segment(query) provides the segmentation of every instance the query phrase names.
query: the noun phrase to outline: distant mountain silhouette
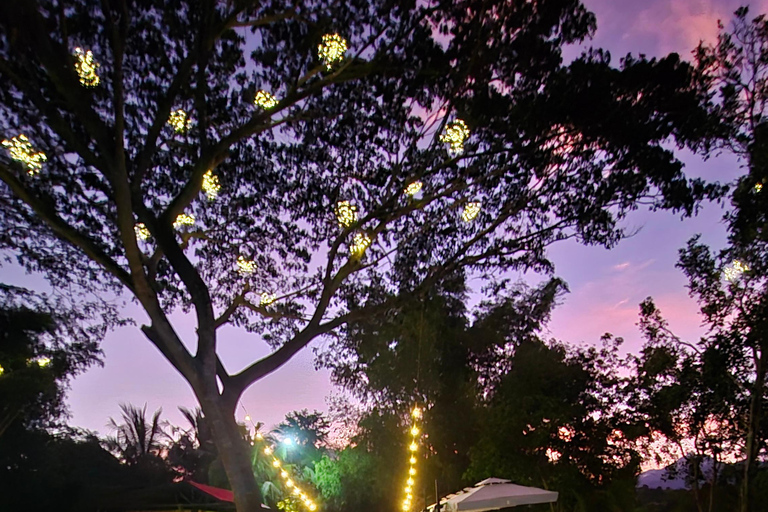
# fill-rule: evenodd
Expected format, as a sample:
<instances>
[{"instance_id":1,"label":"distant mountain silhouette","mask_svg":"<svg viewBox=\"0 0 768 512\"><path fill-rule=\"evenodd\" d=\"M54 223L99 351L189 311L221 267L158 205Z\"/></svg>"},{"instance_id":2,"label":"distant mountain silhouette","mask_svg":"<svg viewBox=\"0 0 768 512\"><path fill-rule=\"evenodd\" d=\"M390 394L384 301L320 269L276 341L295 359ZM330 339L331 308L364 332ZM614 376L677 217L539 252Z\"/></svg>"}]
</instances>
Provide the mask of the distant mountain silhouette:
<instances>
[{"instance_id":1,"label":"distant mountain silhouette","mask_svg":"<svg viewBox=\"0 0 768 512\"><path fill-rule=\"evenodd\" d=\"M638 476L637 487L641 487L646 486L652 489L656 488L677 490L682 489L688 489L690 485L686 482L687 464L685 458L680 458L675 462L664 468L645 471ZM704 475L703 481L711 474L713 462L711 458L705 458L702 463L702 471Z\"/></svg>"}]
</instances>

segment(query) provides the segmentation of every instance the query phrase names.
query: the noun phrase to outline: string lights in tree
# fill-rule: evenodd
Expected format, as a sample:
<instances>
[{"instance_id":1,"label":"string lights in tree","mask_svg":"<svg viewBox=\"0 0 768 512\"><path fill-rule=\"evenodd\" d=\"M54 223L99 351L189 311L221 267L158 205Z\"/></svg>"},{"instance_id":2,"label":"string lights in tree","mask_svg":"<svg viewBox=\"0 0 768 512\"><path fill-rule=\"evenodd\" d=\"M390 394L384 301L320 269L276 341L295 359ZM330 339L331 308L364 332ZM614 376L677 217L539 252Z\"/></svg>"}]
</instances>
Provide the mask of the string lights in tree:
<instances>
[{"instance_id":1,"label":"string lights in tree","mask_svg":"<svg viewBox=\"0 0 768 512\"><path fill-rule=\"evenodd\" d=\"M754 186L755 193L756 192L761 192L763 188L763 184L761 183L756 183Z\"/></svg>"},{"instance_id":2,"label":"string lights in tree","mask_svg":"<svg viewBox=\"0 0 768 512\"><path fill-rule=\"evenodd\" d=\"M728 266L724 269L724 274L725 278L729 281L734 282L740 278L744 272L749 271L749 267L738 260L734 260L732 264Z\"/></svg>"},{"instance_id":3,"label":"string lights in tree","mask_svg":"<svg viewBox=\"0 0 768 512\"><path fill-rule=\"evenodd\" d=\"M171 125L176 133L183 133L187 131L191 125L191 121L189 118L187 113L182 109L178 109L170 113L168 121L168 124Z\"/></svg>"},{"instance_id":4,"label":"string lights in tree","mask_svg":"<svg viewBox=\"0 0 768 512\"><path fill-rule=\"evenodd\" d=\"M354 235L352 243L350 247L350 254L355 257L361 257L365 252L370 245L372 241L369 235L365 233L359 232Z\"/></svg>"},{"instance_id":5,"label":"string lights in tree","mask_svg":"<svg viewBox=\"0 0 768 512\"><path fill-rule=\"evenodd\" d=\"M36 358L35 362L36 362L39 367L42 368L48 367L51 363L51 359L47 357L43 356Z\"/></svg>"},{"instance_id":6,"label":"string lights in tree","mask_svg":"<svg viewBox=\"0 0 768 512\"><path fill-rule=\"evenodd\" d=\"M0 376L2 376L3 375L5 371L3 367L2 366L1 364L0 366Z\"/></svg>"},{"instance_id":7,"label":"string lights in tree","mask_svg":"<svg viewBox=\"0 0 768 512\"><path fill-rule=\"evenodd\" d=\"M285 465L278 457L274 448L266 440L265 436L260 432L247 413L245 407L242 403L241 406L246 413L245 420L254 429L254 439L258 441L260 445L258 448L263 454L272 459L271 463L274 468L279 471L280 476L284 485L292 495L299 499L310 512L317 511L317 505L303 489L293 480L290 468ZM256 445L255 441L251 441L252 446Z\"/></svg>"},{"instance_id":8,"label":"string lights in tree","mask_svg":"<svg viewBox=\"0 0 768 512\"><path fill-rule=\"evenodd\" d=\"M144 223L137 223L134 227L135 232L137 240L144 241L148 240L150 238L151 234L149 230Z\"/></svg>"},{"instance_id":9,"label":"string lights in tree","mask_svg":"<svg viewBox=\"0 0 768 512\"><path fill-rule=\"evenodd\" d=\"M461 217L464 222L470 222L474 220L481 211L481 202L470 202L465 205Z\"/></svg>"},{"instance_id":10,"label":"string lights in tree","mask_svg":"<svg viewBox=\"0 0 768 512\"><path fill-rule=\"evenodd\" d=\"M404 489L404 499L402 505L402 510L407 511L411 509L413 500L413 493L415 481L417 460L416 455L418 448L418 443L421 433L419 423L422 417L422 410L416 405L411 413L412 422L409 431L411 438L408 448L409 466L408 475Z\"/></svg>"},{"instance_id":11,"label":"string lights in tree","mask_svg":"<svg viewBox=\"0 0 768 512\"><path fill-rule=\"evenodd\" d=\"M439 138L441 142L449 144L449 154L456 155L463 153L465 140L469 137L470 133L469 129L464 121L460 119L457 119L448 123Z\"/></svg>"},{"instance_id":12,"label":"string lights in tree","mask_svg":"<svg viewBox=\"0 0 768 512\"><path fill-rule=\"evenodd\" d=\"M357 207L348 201L341 201L337 203L335 210L336 216L340 226L348 228L355 223L358 219Z\"/></svg>"},{"instance_id":13,"label":"string lights in tree","mask_svg":"<svg viewBox=\"0 0 768 512\"><path fill-rule=\"evenodd\" d=\"M174 220L173 226L175 229L179 229L184 226L190 226L195 224L195 218L191 215L186 214L182 213L177 216L175 222Z\"/></svg>"},{"instance_id":14,"label":"string lights in tree","mask_svg":"<svg viewBox=\"0 0 768 512\"><path fill-rule=\"evenodd\" d=\"M221 188L218 178L213 172L212 170L208 170L203 177L202 188L206 195L209 200L215 200L218 196L218 194Z\"/></svg>"},{"instance_id":15,"label":"string lights in tree","mask_svg":"<svg viewBox=\"0 0 768 512\"><path fill-rule=\"evenodd\" d=\"M254 103L255 105L265 110L269 110L277 105L278 101L276 97L270 93L264 90L260 90L255 94Z\"/></svg>"},{"instance_id":16,"label":"string lights in tree","mask_svg":"<svg viewBox=\"0 0 768 512\"><path fill-rule=\"evenodd\" d=\"M404 190L405 194L412 197L419 193L423 187L423 183L420 181L414 181L407 186Z\"/></svg>"},{"instance_id":17,"label":"string lights in tree","mask_svg":"<svg viewBox=\"0 0 768 512\"><path fill-rule=\"evenodd\" d=\"M318 57L324 64L327 70L331 70L334 64L342 61L348 48L347 41L338 34L324 34L321 42L318 46Z\"/></svg>"},{"instance_id":18,"label":"string lights in tree","mask_svg":"<svg viewBox=\"0 0 768 512\"><path fill-rule=\"evenodd\" d=\"M241 255L237 260L238 272L244 275L251 274L255 271L256 267L256 263L252 260L247 259Z\"/></svg>"},{"instance_id":19,"label":"string lights in tree","mask_svg":"<svg viewBox=\"0 0 768 512\"><path fill-rule=\"evenodd\" d=\"M35 150L26 136L21 134L9 140L2 140L2 147L8 148L11 159L23 163L27 168L27 174L34 177L41 169L43 164L47 159L46 154Z\"/></svg>"},{"instance_id":20,"label":"string lights in tree","mask_svg":"<svg viewBox=\"0 0 768 512\"><path fill-rule=\"evenodd\" d=\"M75 68L81 84L86 87L95 87L99 85L100 79L96 71L99 66L99 64L94 60L92 51L83 49L78 47L74 49L75 64Z\"/></svg>"},{"instance_id":21,"label":"string lights in tree","mask_svg":"<svg viewBox=\"0 0 768 512\"><path fill-rule=\"evenodd\" d=\"M267 306L275 302L276 298L276 294L271 294L265 291L260 294L260 305L263 306Z\"/></svg>"}]
</instances>

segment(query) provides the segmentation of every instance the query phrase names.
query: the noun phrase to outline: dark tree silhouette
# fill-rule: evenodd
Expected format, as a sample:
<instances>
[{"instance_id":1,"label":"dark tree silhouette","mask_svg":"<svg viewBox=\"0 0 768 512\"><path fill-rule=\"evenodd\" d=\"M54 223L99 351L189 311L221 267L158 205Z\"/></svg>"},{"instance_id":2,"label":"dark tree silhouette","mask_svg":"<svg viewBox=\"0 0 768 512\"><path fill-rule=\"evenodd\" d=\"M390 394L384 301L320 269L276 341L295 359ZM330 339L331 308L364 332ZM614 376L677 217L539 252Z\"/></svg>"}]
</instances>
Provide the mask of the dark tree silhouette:
<instances>
[{"instance_id":1,"label":"dark tree silhouette","mask_svg":"<svg viewBox=\"0 0 768 512\"><path fill-rule=\"evenodd\" d=\"M488 3L469 0L443 3L366 1L296 3L198 0L37 1L0 3L0 139L7 141L0 162L0 246L27 269L44 273L54 287L68 287L74 293L129 293L149 316L141 331L190 384L208 421L240 511L257 510L261 499L234 413L239 397L249 385L279 368L314 339L355 320L384 313L460 270L493 282L498 269L551 269L544 250L553 242L569 238L610 247L622 237L621 218L640 204L692 214L697 200L716 190L684 177L682 165L664 143L697 146L708 133L707 92L690 67L673 54L660 60L625 58L617 69L603 51L592 51L563 67L560 47L586 39L595 29L595 18L576 0ZM217 356L218 330L230 323L260 335L275 351L235 372L228 371ZM169 315L176 310L193 311L196 337L185 346Z\"/></svg>"}]
</instances>

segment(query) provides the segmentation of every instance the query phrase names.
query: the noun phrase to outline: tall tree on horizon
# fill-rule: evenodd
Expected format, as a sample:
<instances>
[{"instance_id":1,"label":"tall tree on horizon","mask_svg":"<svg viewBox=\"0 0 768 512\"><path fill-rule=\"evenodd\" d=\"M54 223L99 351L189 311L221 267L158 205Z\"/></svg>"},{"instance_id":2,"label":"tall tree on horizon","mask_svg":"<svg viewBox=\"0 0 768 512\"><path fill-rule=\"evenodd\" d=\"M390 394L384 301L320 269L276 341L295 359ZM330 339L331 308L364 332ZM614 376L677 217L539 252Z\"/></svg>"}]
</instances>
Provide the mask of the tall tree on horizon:
<instances>
[{"instance_id":1,"label":"tall tree on horizon","mask_svg":"<svg viewBox=\"0 0 768 512\"><path fill-rule=\"evenodd\" d=\"M258 510L261 502L246 443L233 416L242 393L252 384L281 367L310 342L358 319L384 314L458 272L477 277L503 296L502 269L552 271L545 250L551 243L569 238L610 247L623 237L621 218L641 205L692 214L699 199L718 193L719 188L686 178L668 143L698 148L709 136L708 92L691 67L674 54L659 60L627 57L615 68L606 52L591 51L563 67L561 47L591 36L596 20L577 0L425 2L362 1L297 3L199 0L38 0L0 4L0 247L28 270L44 273L53 287L66 287L74 294L124 294L140 304L149 318L141 330L190 385L208 422L240 512ZM274 351L234 373L224 366L217 351L220 328L232 324L255 334ZM196 327L194 339L183 342L169 314L177 310L190 311Z\"/></svg>"}]
</instances>

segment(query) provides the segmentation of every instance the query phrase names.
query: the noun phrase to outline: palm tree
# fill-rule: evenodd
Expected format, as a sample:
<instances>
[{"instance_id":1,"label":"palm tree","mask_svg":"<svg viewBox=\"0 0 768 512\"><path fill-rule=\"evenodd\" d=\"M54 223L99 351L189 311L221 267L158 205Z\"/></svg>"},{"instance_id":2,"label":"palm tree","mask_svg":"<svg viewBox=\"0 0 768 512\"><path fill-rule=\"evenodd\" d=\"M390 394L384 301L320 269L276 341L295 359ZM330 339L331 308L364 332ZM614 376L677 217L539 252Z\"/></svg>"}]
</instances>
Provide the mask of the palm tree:
<instances>
[{"instance_id":1,"label":"palm tree","mask_svg":"<svg viewBox=\"0 0 768 512\"><path fill-rule=\"evenodd\" d=\"M164 425L160 420L162 408L158 409L152 416L151 421L147 421L146 417L147 407L139 408L131 404L120 404L123 423L118 423L112 417L107 424L116 434L107 438L106 443L108 448L112 451L128 465L135 465L149 459L160 459L166 451L166 447L163 442L169 437L164 430Z\"/></svg>"}]
</instances>

